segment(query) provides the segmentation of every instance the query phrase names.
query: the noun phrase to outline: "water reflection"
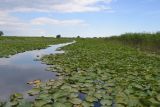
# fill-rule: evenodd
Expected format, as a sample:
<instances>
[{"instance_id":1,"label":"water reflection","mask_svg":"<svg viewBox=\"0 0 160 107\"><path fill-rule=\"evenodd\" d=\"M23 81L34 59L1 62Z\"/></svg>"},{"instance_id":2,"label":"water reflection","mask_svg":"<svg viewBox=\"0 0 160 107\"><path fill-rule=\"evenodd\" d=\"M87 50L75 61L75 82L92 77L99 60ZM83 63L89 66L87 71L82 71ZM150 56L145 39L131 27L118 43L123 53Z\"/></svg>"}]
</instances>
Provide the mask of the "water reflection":
<instances>
[{"instance_id":1,"label":"water reflection","mask_svg":"<svg viewBox=\"0 0 160 107\"><path fill-rule=\"evenodd\" d=\"M72 43L68 43L56 45L52 45L49 47L45 49L30 51L14 55L9 58L0 58L0 98L1 100L5 100L8 99L9 95L16 92L24 93L26 91L32 88L31 86L26 84L27 82L32 80L39 79L43 81L47 81L45 80L56 78L56 73L48 72L44 70L47 68L47 65L43 64L39 61L34 61L34 59L38 56L42 56L48 54L52 54L63 53L63 51L56 51L56 49L74 43L73 41Z\"/></svg>"}]
</instances>

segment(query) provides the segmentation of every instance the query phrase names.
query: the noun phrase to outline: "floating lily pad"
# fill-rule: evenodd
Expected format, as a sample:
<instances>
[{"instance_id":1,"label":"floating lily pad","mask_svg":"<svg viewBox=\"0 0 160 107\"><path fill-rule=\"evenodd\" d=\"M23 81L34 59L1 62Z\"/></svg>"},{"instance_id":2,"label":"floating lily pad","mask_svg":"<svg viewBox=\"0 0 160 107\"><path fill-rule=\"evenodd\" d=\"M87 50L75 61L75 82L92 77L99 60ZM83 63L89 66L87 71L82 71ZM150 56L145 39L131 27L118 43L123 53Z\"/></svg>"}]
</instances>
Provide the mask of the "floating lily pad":
<instances>
[{"instance_id":1,"label":"floating lily pad","mask_svg":"<svg viewBox=\"0 0 160 107\"><path fill-rule=\"evenodd\" d=\"M59 102L56 102L52 105L55 107L68 107L66 105ZM70 105L70 107L71 107L71 106Z\"/></svg>"},{"instance_id":2,"label":"floating lily pad","mask_svg":"<svg viewBox=\"0 0 160 107\"><path fill-rule=\"evenodd\" d=\"M86 99L86 101L91 102L93 102L97 100L94 96L87 96Z\"/></svg>"},{"instance_id":3,"label":"floating lily pad","mask_svg":"<svg viewBox=\"0 0 160 107\"><path fill-rule=\"evenodd\" d=\"M74 99L70 99L70 102L75 105L80 104L83 102L78 98L72 98Z\"/></svg>"},{"instance_id":4,"label":"floating lily pad","mask_svg":"<svg viewBox=\"0 0 160 107\"><path fill-rule=\"evenodd\" d=\"M38 88L34 88L30 90L27 92L30 96L38 95L40 91L40 89Z\"/></svg>"},{"instance_id":5,"label":"floating lily pad","mask_svg":"<svg viewBox=\"0 0 160 107\"><path fill-rule=\"evenodd\" d=\"M100 102L103 106L108 105L108 106L112 105L112 100L106 100L102 99Z\"/></svg>"},{"instance_id":6,"label":"floating lily pad","mask_svg":"<svg viewBox=\"0 0 160 107\"><path fill-rule=\"evenodd\" d=\"M160 95L159 93L156 97L159 102L160 102Z\"/></svg>"}]
</instances>

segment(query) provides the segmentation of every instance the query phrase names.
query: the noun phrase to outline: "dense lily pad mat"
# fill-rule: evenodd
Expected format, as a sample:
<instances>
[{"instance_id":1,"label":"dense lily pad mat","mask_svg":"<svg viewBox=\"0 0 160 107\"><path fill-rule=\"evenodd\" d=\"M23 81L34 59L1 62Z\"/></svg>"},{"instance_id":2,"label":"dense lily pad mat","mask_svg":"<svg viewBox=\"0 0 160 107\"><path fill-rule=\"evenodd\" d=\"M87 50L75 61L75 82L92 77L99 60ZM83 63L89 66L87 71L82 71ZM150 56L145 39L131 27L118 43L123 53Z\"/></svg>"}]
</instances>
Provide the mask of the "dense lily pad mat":
<instances>
[{"instance_id":1,"label":"dense lily pad mat","mask_svg":"<svg viewBox=\"0 0 160 107\"><path fill-rule=\"evenodd\" d=\"M22 100L20 95L14 95L11 97L11 101L6 104L21 106L25 104L29 106L38 107L90 107L94 106L94 103L99 102L101 105L101 107L159 107L160 105L160 57L158 56L146 54L135 50L131 48L125 47L108 42L102 39L78 39L76 43L73 45L68 46L64 48L65 52L64 54L50 55L43 57L42 60L46 63L51 65L50 70L55 71L59 73L59 79L55 80L51 80L28 92L31 95L37 95L35 101L31 103L26 102ZM83 98L79 95L83 94Z\"/></svg>"},{"instance_id":2,"label":"dense lily pad mat","mask_svg":"<svg viewBox=\"0 0 160 107\"><path fill-rule=\"evenodd\" d=\"M47 47L48 45L60 43L72 41L68 39L60 39L43 37L0 37L0 57L8 57L10 55L16 54L22 52L30 50L41 49Z\"/></svg>"}]
</instances>

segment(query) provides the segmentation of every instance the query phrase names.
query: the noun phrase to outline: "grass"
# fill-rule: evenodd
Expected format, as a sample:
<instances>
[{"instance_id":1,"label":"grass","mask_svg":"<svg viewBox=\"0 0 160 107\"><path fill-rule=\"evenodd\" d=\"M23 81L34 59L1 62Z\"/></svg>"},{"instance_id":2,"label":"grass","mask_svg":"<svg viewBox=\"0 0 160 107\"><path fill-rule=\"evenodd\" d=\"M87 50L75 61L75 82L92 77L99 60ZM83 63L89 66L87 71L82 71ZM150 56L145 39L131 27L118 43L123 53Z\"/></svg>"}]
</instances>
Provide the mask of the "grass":
<instances>
[{"instance_id":1,"label":"grass","mask_svg":"<svg viewBox=\"0 0 160 107\"><path fill-rule=\"evenodd\" d=\"M129 33L123 34L119 36L116 36L108 38L106 39L110 41L111 40L116 42L117 41L125 45L128 45L140 50L141 50L153 53L160 54L160 33L159 32L155 33Z\"/></svg>"},{"instance_id":2,"label":"grass","mask_svg":"<svg viewBox=\"0 0 160 107\"><path fill-rule=\"evenodd\" d=\"M9 55L13 55L18 53L27 51L32 50L46 48L48 45L60 43L67 42L70 40L68 39L60 39L43 37L0 37L0 57L8 57Z\"/></svg>"}]
</instances>

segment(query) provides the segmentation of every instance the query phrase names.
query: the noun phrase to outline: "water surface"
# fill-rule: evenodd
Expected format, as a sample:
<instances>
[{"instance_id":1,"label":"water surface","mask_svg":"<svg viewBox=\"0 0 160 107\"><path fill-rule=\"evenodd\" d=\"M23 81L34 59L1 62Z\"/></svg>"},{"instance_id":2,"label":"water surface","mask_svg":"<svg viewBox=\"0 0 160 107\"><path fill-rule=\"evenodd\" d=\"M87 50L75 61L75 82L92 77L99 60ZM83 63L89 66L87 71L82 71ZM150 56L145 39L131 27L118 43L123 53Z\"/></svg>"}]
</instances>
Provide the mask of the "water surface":
<instances>
[{"instance_id":1,"label":"water surface","mask_svg":"<svg viewBox=\"0 0 160 107\"><path fill-rule=\"evenodd\" d=\"M28 83L26 82L38 79L45 81L51 79L55 79L56 77L56 73L50 72L45 70L47 67L47 65L43 64L39 61L33 61L38 57L40 57L44 55L52 54L63 53L63 51L56 51L58 48L74 43L75 42L70 43L67 43L55 45L51 45L51 46L45 49L30 51L25 52L14 55L9 58L0 58L0 98L1 100L5 100L8 99L9 95L16 92L20 93L24 93L33 87L25 83Z\"/></svg>"}]
</instances>

